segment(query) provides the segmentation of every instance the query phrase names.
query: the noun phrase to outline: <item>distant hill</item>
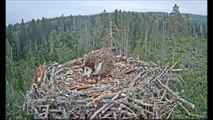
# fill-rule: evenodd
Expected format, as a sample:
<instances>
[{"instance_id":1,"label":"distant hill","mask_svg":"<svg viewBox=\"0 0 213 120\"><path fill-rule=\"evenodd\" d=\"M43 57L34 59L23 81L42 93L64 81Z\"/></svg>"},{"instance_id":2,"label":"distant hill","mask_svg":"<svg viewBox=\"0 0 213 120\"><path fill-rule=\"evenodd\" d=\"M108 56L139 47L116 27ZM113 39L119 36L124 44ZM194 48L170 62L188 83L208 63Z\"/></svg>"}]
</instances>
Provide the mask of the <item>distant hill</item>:
<instances>
[{"instance_id":1,"label":"distant hill","mask_svg":"<svg viewBox=\"0 0 213 120\"><path fill-rule=\"evenodd\" d=\"M202 15L187 13L181 13L181 15L185 17L188 16L190 20L191 20L200 24L203 23L205 23L206 25L207 21L207 16L206 15ZM145 13L149 13L153 15L158 16L169 15L169 13L163 12L147 12Z\"/></svg>"},{"instance_id":2,"label":"distant hill","mask_svg":"<svg viewBox=\"0 0 213 120\"><path fill-rule=\"evenodd\" d=\"M207 23L207 16L194 14L184 13L181 14L184 16L189 16L190 20L195 21L199 23Z\"/></svg>"},{"instance_id":3,"label":"distant hill","mask_svg":"<svg viewBox=\"0 0 213 120\"><path fill-rule=\"evenodd\" d=\"M207 17L206 15L202 15L187 13L181 13L181 15L186 17L187 15L190 19L191 20L198 23L199 24L207 24ZM161 17L166 16L170 14L166 12L139 12L127 11L133 13L140 15L138 14L142 14L147 13L157 17L158 19L158 17L163 18ZM92 16L100 16L101 13L97 14L87 15L73 15L73 17L82 17L84 18ZM47 18L47 19L52 20L60 18L62 16L56 16L58 17L51 18ZM66 19L66 17L68 18L71 16L64 16ZM112 14L115 12L111 12L108 14ZM20 24L19 21L18 23L14 23L16 24ZM29 21L28 21L24 23L29 23ZM7 24L6 26L8 26Z\"/></svg>"}]
</instances>

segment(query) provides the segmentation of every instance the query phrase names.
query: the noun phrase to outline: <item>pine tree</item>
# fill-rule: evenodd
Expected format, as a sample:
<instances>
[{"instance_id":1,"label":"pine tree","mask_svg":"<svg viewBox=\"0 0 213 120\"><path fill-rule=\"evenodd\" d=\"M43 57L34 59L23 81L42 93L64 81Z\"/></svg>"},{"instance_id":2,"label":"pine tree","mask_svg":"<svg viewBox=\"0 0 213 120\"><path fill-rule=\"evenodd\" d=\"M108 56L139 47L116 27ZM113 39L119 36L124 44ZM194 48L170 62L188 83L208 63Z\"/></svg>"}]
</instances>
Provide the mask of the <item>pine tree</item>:
<instances>
[{"instance_id":1,"label":"pine tree","mask_svg":"<svg viewBox=\"0 0 213 120\"><path fill-rule=\"evenodd\" d=\"M27 49L28 51L27 44L26 30L23 18L21 24L20 28L20 32L19 36L20 42L20 58L25 58L26 57Z\"/></svg>"}]
</instances>

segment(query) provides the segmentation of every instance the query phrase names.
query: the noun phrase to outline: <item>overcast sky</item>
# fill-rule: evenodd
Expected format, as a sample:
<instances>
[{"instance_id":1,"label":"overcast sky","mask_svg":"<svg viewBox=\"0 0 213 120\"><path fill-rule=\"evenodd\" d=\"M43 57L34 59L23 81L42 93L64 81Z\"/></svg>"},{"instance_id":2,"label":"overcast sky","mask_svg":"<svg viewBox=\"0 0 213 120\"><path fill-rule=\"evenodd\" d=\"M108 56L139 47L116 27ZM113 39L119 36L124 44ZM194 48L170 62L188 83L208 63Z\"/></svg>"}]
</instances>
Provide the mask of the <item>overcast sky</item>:
<instances>
[{"instance_id":1,"label":"overcast sky","mask_svg":"<svg viewBox=\"0 0 213 120\"><path fill-rule=\"evenodd\" d=\"M6 0L6 23L7 25L11 23L13 24L18 22L19 23L20 23L22 18L23 18L25 22L33 19L40 19L43 17L47 18L58 17L62 15L66 16L75 15L84 15L97 14L103 12L104 8L107 12L111 12L115 10L116 9L120 10L119 9L127 11L131 11L146 12L152 11L159 12L165 12L170 13L174 4L177 4L181 13L190 13L203 15L207 15L207 0L177 0L179 1L171 0L163 0L165 1L158 0L154 0L150 1L146 0L138 1L127 1L129 0L121 1L115 1L117 0L111 1L109 0L105 1L95 0L91 1L87 0L81 1L73 1L75 0L67 1L61 1L51 0L43 1L39 0L35 1L31 0L27 1L28 0Z\"/></svg>"}]
</instances>

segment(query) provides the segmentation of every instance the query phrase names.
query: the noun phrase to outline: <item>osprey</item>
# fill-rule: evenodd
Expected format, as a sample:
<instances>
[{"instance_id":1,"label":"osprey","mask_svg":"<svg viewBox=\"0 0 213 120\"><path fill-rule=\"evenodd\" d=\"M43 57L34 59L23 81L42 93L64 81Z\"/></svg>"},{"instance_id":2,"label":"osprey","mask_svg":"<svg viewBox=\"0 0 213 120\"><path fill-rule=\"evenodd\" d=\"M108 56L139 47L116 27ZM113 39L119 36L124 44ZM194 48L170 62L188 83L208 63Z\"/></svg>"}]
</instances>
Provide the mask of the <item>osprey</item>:
<instances>
[{"instance_id":1,"label":"osprey","mask_svg":"<svg viewBox=\"0 0 213 120\"><path fill-rule=\"evenodd\" d=\"M88 78L92 76L98 76L98 79L100 79L100 77L105 76L110 72L113 67L113 66L115 59L114 61L114 56L113 52L117 49L113 47L111 48L103 48L100 50L96 50L89 53L85 59L84 64L84 76L86 76Z\"/></svg>"}]
</instances>

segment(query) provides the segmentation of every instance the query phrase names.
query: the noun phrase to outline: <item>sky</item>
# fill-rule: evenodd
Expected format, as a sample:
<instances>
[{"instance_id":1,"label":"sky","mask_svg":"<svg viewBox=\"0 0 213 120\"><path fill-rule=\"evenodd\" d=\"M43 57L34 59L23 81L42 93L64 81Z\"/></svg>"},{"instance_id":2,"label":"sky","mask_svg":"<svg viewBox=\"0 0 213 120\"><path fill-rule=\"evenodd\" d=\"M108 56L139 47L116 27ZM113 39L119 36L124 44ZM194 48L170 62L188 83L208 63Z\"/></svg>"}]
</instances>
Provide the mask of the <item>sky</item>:
<instances>
[{"instance_id":1,"label":"sky","mask_svg":"<svg viewBox=\"0 0 213 120\"><path fill-rule=\"evenodd\" d=\"M44 1L40 0L6 0L6 23L7 25L11 23L13 24L18 23L20 23L23 18L24 22L31 21L29 20L35 19L35 20L43 18L41 17L49 18L58 17L62 15L66 16L75 15L86 15L97 14L103 12L104 8L107 12L112 12L116 9L120 10L119 9L127 11L148 12L165 12L170 13L172 10L172 8L176 3L179 7L179 11L182 13L189 13L203 15L207 15L207 0L167 0L162 1L160 0L130 0L132 1L126 0L105 0L107 1L101 0L91 0L93 1L87 0L80 1L74 0L69 0L71 1L65 0L60 1L54 0L48 0Z\"/></svg>"}]
</instances>

